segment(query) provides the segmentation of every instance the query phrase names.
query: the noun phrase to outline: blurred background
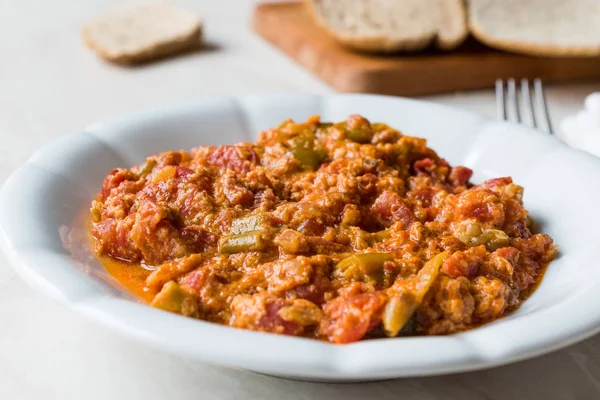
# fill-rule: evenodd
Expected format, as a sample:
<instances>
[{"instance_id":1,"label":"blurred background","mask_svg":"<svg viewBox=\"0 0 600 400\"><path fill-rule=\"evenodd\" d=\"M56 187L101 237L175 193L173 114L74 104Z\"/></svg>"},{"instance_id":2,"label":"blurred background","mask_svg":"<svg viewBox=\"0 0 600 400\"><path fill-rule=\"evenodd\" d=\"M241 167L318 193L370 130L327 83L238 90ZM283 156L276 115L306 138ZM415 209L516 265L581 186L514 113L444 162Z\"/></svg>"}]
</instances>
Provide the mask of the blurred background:
<instances>
[{"instance_id":1,"label":"blurred background","mask_svg":"<svg viewBox=\"0 0 600 400\"><path fill-rule=\"evenodd\" d=\"M250 0L227 0L213 1L183 0L170 2L203 17L204 23L203 47L191 53L135 67L122 67L103 60L82 43L81 32L86 23L101 13L132 2L121 0L52 1L34 0L3 0L0 4L0 47L3 51L0 69L0 130L7 145L0 147L0 182L4 180L14 166L21 164L37 148L57 135L82 129L92 121L113 115L176 101L182 101L208 95L242 95L250 93L295 91L322 94L336 91L319 77L255 33L252 28L252 18L257 2ZM585 95L600 90L600 81L590 79L574 84L548 86L548 94L554 120L558 121L582 107ZM495 117L493 91L465 91L426 96L426 98L465 108Z\"/></svg>"}]
</instances>

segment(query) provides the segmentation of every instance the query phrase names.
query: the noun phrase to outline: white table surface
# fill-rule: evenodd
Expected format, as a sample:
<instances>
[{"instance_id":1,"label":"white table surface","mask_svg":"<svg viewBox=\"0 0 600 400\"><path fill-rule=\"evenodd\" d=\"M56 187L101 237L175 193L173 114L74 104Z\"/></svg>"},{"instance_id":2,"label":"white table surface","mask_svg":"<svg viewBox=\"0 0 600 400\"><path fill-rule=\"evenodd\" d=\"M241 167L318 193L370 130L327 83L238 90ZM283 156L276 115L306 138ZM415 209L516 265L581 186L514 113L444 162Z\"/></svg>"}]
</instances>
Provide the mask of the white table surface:
<instances>
[{"instance_id":1,"label":"white table surface","mask_svg":"<svg viewBox=\"0 0 600 400\"><path fill-rule=\"evenodd\" d=\"M492 370L440 377L399 380L365 384L313 384L279 379L247 372L214 367L182 360L133 342L102 327L92 324L33 291L11 270L4 256L0 255L0 399L288 399L361 399L365 398L396 399L591 399L600 397L600 336L549 355ZM330 93L331 89L250 32L248 22L253 2L248 0L204 1L191 0L175 2L206 16L206 39L211 48L190 55L138 68L120 68L103 62L81 44L79 35L81 27L91 16L125 1L107 0L1 0L0 6L0 184L39 147L59 135L80 130L92 121L146 107L208 95L226 94L237 95L259 92L295 92ZM555 124L566 115L580 108L586 94L600 90L600 82L553 86L547 89ZM430 97L434 100L494 116L494 92L488 90Z\"/></svg>"}]
</instances>

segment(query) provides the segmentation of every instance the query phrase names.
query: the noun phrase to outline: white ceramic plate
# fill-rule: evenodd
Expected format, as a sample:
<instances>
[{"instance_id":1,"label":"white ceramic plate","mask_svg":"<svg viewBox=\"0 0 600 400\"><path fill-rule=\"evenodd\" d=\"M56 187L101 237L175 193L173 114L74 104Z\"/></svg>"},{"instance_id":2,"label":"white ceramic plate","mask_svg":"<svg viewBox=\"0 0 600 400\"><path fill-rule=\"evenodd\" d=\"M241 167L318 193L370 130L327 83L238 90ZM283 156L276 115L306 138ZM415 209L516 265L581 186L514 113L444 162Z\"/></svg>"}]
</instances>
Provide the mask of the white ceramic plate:
<instances>
[{"instance_id":1,"label":"white ceramic plate","mask_svg":"<svg viewBox=\"0 0 600 400\"><path fill-rule=\"evenodd\" d=\"M595 207L600 195L600 160L568 148L546 134L439 105L399 98L360 95L310 96L312 95L261 95L242 98L214 98L143 112L94 125L80 133L64 136L39 151L7 180L0 193L0 227L2 247L17 271L35 288L61 301L79 313L149 345L193 359L275 375L311 380L368 380L458 372L499 365L542 354L586 338L600 329L600 272L597 249L600 238L600 214ZM452 163L465 165L475 170L474 183L491 177L510 176L525 188L525 204L543 231L551 235L560 246L560 257L551 264L540 288L512 315L468 332L442 337L423 337L370 340L347 345L334 345L313 340L240 330L183 317L157 310L136 301L106 273L101 265L91 256L85 234L85 213L107 173L116 166L127 167L143 162L146 156L167 150L252 140L258 131L278 124L288 116L300 121L317 113L325 120L339 120L358 112L371 120L385 122L411 135L428 138L430 145Z\"/></svg>"}]
</instances>

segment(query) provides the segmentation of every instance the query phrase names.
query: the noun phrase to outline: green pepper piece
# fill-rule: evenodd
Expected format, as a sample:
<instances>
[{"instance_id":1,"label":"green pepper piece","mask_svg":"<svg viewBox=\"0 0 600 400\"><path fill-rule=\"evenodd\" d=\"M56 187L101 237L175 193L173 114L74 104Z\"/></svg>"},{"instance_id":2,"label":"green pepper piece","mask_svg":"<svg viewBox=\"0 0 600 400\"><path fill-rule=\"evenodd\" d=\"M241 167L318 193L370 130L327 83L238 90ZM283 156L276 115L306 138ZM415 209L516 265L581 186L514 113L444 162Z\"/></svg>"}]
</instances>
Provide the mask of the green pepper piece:
<instances>
[{"instance_id":1,"label":"green pepper piece","mask_svg":"<svg viewBox=\"0 0 600 400\"><path fill-rule=\"evenodd\" d=\"M234 234L241 234L259 230L263 228L268 222L268 214L264 212L258 212L260 213L253 214L243 217L232 220L231 227L229 233Z\"/></svg>"},{"instance_id":2,"label":"green pepper piece","mask_svg":"<svg viewBox=\"0 0 600 400\"><path fill-rule=\"evenodd\" d=\"M260 231L253 231L240 234L224 236L219 243L219 252L227 254L232 254L244 252L261 251L267 247Z\"/></svg>"},{"instance_id":3,"label":"green pepper piece","mask_svg":"<svg viewBox=\"0 0 600 400\"><path fill-rule=\"evenodd\" d=\"M390 127L383 123L373 123L372 122L371 127L374 132L378 132L383 130L386 129L390 129L388 128Z\"/></svg>"},{"instance_id":4,"label":"green pepper piece","mask_svg":"<svg viewBox=\"0 0 600 400\"><path fill-rule=\"evenodd\" d=\"M383 310L382 317L382 326L386 336L393 337L397 336L400 331L410 319L413 315L418 305L414 295L408 292L400 292L400 293L390 298Z\"/></svg>"},{"instance_id":5,"label":"green pepper piece","mask_svg":"<svg viewBox=\"0 0 600 400\"><path fill-rule=\"evenodd\" d=\"M151 304L152 306L163 310L188 316L198 317L198 305L195 299L178 285L175 281L169 281L164 285L159 293L155 297Z\"/></svg>"},{"instance_id":6,"label":"green pepper piece","mask_svg":"<svg viewBox=\"0 0 600 400\"><path fill-rule=\"evenodd\" d=\"M148 160L140 169L137 175L138 179L146 176L151 173L153 169L156 165L157 164L156 160L151 159L153 160Z\"/></svg>"},{"instance_id":7,"label":"green pepper piece","mask_svg":"<svg viewBox=\"0 0 600 400\"><path fill-rule=\"evenodd\" d=\"M366 143L370 143L373 136L372 130L368 127L360 127L356 128L352 128L347 131L346 137L351 140L355 142L364 144Z\"/></svg>"},{"instance_id":8,"label":"green pepper piece","mask_svg":"<svg viewBox=\"0 0 600 400\"><path fill-rule=\"evenodd\" d=\"M314 170L319 166L323 158L323 153L317 150L308 147L296 146L298 147L293 147L290 151L294 157L299 161L303 168Z\"/></svg>"},{"instance_id":9,"label":"green pepper piece","mask_svg":"<svg viewBox=\"0 0 600 400\"><path fill-rule=\"evenodd\" d=\"M391 234L391 233L388 229L376 232L370 234L370 239L374 242L380 242L385 241L385 240L390 238Z\"/></svg>"},{"instance_id":10,"label":"green pepper piece","mask_svg":"<svg viewBox=\"0 0 600 400\"><path fill-rule=\"evenodd\" d=\"M299 137L305 137L307 138L314 137L314 130L313 132L314 127L307 123L299 123L291 126L290 133L295 134Z\"/></svg>"},{"instance_id":11,"label":"green pepper piece","mask_svg":"<svg viewBox=\"0 0 600 400\"><path fill-rule=\"evenodd\" d=\"M393 260L393 256L388 253L364 253L360 254L355 254L339 262L336 266L336 270L340 271L345 276L349 277L360 278L356 275L364 274L362 275L373 275L380 272L385 262Z\"/></svg>"},{"instance_id":12,"label":"green pepper piece","mask_svg":"<svg viewBox=\"0 0 600 400\"><path fill-rule=\"evenodd\" d=\"M437 278L444 260L448 256L448 252L444 252L437 255L425 263L416 276L402 280L397 280L394 284L388 291L390 298L383 311L382 318L382 325L386 335L392 337L396 336L411 318L416 310L422 303L425 296Z\"/></svg>"},{"instance_id":13,"label":"green pepper piece","mask_svg":"<svg viewBox=\"0 0 600 400\"><path fill-rule=\"evenodd\" d=\"M276 128L278 129L282 129L289 125L290 124L294 124L294 121L290 118L289 118L285 120Z\"/></svg>"}]
</instances>

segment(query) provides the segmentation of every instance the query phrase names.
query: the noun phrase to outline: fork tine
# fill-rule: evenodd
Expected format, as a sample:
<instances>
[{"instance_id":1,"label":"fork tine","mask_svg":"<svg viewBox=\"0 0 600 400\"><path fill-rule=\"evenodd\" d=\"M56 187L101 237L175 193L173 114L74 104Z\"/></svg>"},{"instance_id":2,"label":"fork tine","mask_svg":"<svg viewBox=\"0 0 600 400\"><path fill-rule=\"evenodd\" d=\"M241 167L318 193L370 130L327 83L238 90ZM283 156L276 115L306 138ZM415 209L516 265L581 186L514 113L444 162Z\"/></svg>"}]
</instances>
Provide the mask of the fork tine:
<instances>
[{"instance_id":1,"label":"fork tine","mask_svg":"<svg viewBox=\"0 0 600 400\"><path fill-rule=\"evenodd\" d=\"M521 119L520 106L516 88L515 80L511 77L507 82L508 102L513 110L517 123L521 123Z\"/></svg>"},{"instance_id":2,"label":"fork tine","mask_svg":"<svg viewBox=\"0 0 600 400\"><path fill-rule=\"evenodd\" d=\"M496 100L497 118L501 120L507 120L507 114L504 87L504 83L502 79L497 79L495 83Z\"/></svg>"},{"instance_id":3,"label":"fork tine","mask_svg":"<svg viewBox=\"0 0 600 400\"><path fill-rule=\"evenodd\" d=\"M531 116L531 120L533 128L537 128L537 124L535 107L531 99L531 90L529 80L525 78L521 80L521 94L523 105L523 110L528 109Z\"/></svg>"},{"instance_id":4,"label":"fork tine","mask_svg":"<svg viewBox=\"0 0 600 400\"><path fill-rule=\"evenodd\" d=\"M543 115L542 117L545 119L548 131L551 135L554 133L549 113L549 111L542 82L538 77L534 81L534 91L536 100L541 107Z\"/></svg>"}]
</instances>

